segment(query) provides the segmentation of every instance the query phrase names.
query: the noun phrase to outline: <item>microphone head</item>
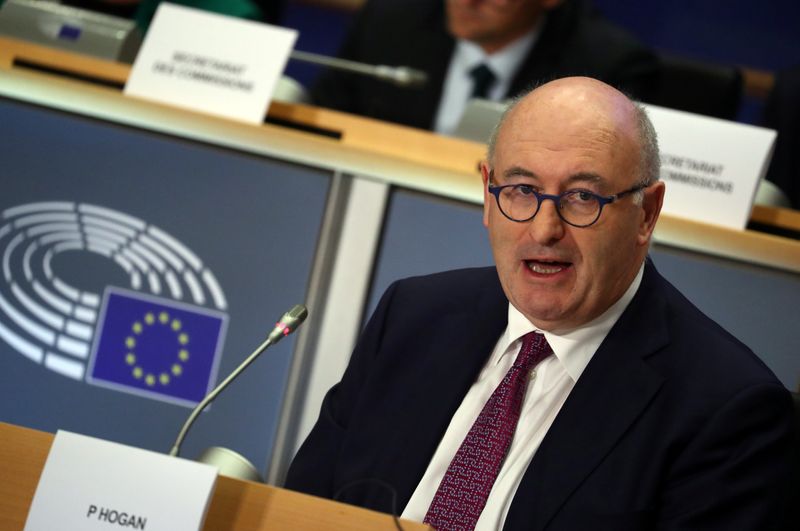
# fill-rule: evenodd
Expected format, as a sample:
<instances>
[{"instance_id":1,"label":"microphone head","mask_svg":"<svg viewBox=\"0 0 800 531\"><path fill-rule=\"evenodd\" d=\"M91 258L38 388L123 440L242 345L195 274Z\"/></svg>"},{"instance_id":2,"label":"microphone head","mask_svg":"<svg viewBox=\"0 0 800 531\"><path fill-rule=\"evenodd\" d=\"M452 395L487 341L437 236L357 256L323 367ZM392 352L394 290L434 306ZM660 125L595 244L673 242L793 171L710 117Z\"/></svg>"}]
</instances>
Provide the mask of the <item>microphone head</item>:
<instances>
[{"instance_id":1,"label":"microphone head","mask_svg":"<svg viewBox=\"0 0 800 531\"><path fill-rule=\"evenodd\" d=\"M395 82L400 85L408 87L423 87L427 82L428 75L423 71L406 67L397 67L396 70Z\"/></svg>"},{"instance_id":2,"label":"microphone head","mask_svg":"<svg viewBox=\"0 0 800 531\"><path fill-rule=\"evenodd\" d=\"M374 68L374 75L379 79L390 82L402 87L419 87L424 85L427 81L427 74L423 71L403 66L394 67L383 65L376 65Z\"/></svg>"},{"instance_id":3,"label":"microphone head","mask_svg":"<svg viewBox=\"0 0 800 531\"><path fill-rule=\"evenodd\" d=\"M268 337L269 341L274 344L284 337L294 332L299 325L305 320L308 315L308 309L303 305L298 304L293 307L281 317Z\"/></svg>"},{"instance_id":4,"label":"microphone head","mask_svg":"<svg viewBox=\"0 0 800 531\"><path fill-rule=\"evenodd\" d=\"M304 305L298 304L293 306L289 311L285 313L281 319L282 322L292 323L294 328L295 328L300 324L307 318L308 314L307 308Z\"/></svg>"}]
</instances>

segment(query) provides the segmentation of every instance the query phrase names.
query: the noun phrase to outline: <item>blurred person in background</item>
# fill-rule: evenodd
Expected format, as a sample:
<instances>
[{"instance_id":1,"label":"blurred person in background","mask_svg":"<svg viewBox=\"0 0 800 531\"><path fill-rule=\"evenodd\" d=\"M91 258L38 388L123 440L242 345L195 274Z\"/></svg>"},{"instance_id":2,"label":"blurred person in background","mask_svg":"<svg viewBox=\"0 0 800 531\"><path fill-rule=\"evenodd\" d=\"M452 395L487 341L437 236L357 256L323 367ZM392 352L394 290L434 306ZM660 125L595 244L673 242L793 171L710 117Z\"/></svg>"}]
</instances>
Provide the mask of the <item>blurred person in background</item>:
<instances>
[{"instance_id":1,"label":"blurred person in background","mask_svg":"<svg viewBox=\"0 0 800 531\"><path fill-rule=\"evenodd\" d=\"M411 67L427 74L427 83L421 88L400 87L364 76L330 69L321 75L311 92L311 99L316 105L447 134L454 130L469 99L473 96L501 102L537 84L564 76L587 75L599 79L640 100L647 101L656 88L659 66L657 57L628 33L599 16L586 0L368 0L357 15L340 51L340 57L364 63Z\"/></svg>"}]
</instances>

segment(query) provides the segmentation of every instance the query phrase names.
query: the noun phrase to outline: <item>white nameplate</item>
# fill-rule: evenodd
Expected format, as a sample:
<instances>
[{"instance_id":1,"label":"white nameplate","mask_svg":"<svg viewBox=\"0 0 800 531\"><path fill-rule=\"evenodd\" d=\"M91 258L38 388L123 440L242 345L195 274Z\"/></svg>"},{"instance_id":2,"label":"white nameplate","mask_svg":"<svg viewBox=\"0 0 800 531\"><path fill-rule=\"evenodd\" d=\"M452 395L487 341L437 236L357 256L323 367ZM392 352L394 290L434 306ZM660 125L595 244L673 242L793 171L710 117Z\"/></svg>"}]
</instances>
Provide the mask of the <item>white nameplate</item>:
<instances>
[{"instance_id":1,"label":"white nameplate","mask_svg":"<svg viewBox=\"0 0 800 531\"><path fill-rule=\"evenodd\" d=\"M217 475L217 469L211 466L68 432L60 431L55 436L28 515L25 531L86 530L134 529L149 531L198 531L202 525Z\"/></svg>"},{"instance_id":2,"label":"white nameplate","mask_svg":"<svg viewBox=\"0 0 800 531\"><path fill-rule=\"evenodd\" d=\"M161 2L136 59L123 92L128 95L252 123L262 122L277 82L283 71L297 36L296 31Z\"/></svg>"},{"instance_id":3,"label":"white nameplate","mask_svg":"<svg viewBox=\"0 0 800 531\"><path fill-rule=\"evenodd\" d=\"M645 105L658 136L662 163L661 178L666 184L667 190L662 211L670 215L741 230L745 228L759 184L766 172L776 137L776 131L757 127L650 105Z\"/></svg>"}]
</instances>

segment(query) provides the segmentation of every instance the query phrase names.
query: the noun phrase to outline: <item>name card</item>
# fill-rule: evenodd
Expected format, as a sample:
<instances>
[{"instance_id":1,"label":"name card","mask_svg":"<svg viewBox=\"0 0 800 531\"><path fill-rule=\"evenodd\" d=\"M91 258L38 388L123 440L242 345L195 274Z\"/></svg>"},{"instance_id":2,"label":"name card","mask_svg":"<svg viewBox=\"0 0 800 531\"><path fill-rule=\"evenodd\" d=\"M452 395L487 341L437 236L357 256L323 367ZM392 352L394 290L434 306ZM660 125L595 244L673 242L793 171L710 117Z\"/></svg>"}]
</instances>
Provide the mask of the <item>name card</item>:
<instances>
[{"instance_id":1,"label":"name card","mask_svg":"<svg viewBox=\"0 0 800 531\"><path fill-rule=\"evenodd\" d=\"M671 215L740 230L745 228L759 184L766 173L777 133L772 130L650 105L645 105L658 136L662 163L661 178L666 184L667 190L662 211Z\"/></svg>"},{"instance_id":2,"label":"name card","mask_svg":"<svg viewBox=\"0 0 800 531\"><path fill-rule=\"evenodd\" d=\"M196 531L201 529L218 471L211 466L60 430L56 435L36 490L24 531L45 531L77 529L89 531L120 528L150 531Z\"/></svg>"},{"instance_id":3,"label":"name card","mask_svg":"<svg viewBox=\"0 0 800 531\"><path fill-rule=\"evenodd\" d=\"M297 36L296 31L161 2L134 63L124 90L124 94L162 103L257 124L262 122L277 82L283 71Z\"/></svg>"}]
</instances>

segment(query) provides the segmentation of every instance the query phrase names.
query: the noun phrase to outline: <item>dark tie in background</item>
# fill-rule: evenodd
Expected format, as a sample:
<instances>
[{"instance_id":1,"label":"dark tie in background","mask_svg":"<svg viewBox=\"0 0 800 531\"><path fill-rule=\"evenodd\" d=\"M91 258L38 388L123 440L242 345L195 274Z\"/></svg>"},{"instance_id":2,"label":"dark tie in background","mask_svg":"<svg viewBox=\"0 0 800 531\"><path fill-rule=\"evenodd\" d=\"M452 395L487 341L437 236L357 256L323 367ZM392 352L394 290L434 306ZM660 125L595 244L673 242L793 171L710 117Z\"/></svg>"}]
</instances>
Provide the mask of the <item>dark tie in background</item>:
<instances>
[{"instance_id":1,"label":"dark tie in background","mask_svg":"<svg viewBox=\"0 0 800 531\"><path fill-rule=\"evenodd\" d=\"M489 92L496 80L496 77L492 70L485 64L481 63L470 71L470 75L473 80L473 89L471 95L472 98L477 98L488 99Z\"/></svg>"},{"instance_id":2,"label":"dark tie in background","mask_svg":"<svg viewBox=\"0 0 800 531\"><path fill-rule=\"evenodd\" d=\"M441 482L423 521L440 530L473 530L482 511L511 443L516 428L530 373L538 363L553 353L543 334L531 332L523 336L523 344L514 363L488 400L456 453Z\"/></svg>"}]
</instances>

